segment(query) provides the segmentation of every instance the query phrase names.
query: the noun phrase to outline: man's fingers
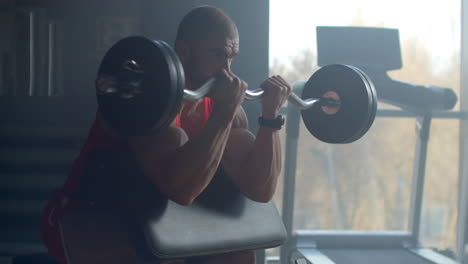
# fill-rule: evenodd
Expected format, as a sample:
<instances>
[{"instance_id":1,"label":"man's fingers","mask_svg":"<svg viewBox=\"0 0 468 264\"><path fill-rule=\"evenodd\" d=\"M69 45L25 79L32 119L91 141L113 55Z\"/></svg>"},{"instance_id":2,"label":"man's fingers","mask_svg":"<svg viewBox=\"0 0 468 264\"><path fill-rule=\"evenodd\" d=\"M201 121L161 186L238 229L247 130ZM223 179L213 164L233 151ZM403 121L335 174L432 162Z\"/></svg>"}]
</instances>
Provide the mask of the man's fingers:
<instances>
[{"instance_id":1,"label":"man's fingers","mask_svg":"<svg viewBox=\"0 0 468 264\"><path fill-rule=\"evenodd\" d=\"M236 87L240 86L240 82L241 82L240 78L236 76L232 76L232 82L234 87Z\"/></svg>"},{"instance_id":2,"label":"man's fingers","mask_svg":"<svg viewBox=\"0 0 468 264\"><path fill-rule=\"evenodd\" d=\"M231 81L232 79L229 73L224 69L223 69L219 72L219 76L223 79Z\"/></svg>"},{"instance_id":3,"label":"man's fingers","mask_svg":"<svg viewBox=\"0 0 468 264\"><path fill-rule=\"evenodd\" d=\"M291 89L288 83L283 80L279 79L274 76L269 78L263 83L262 83L261 87L267 90L271 90L272 89L278 92L286 94L290 93Z\"/></svg>"},{"instance_id":4,"label":"man's fingers","mask_svg":"<svg viewBox=\"0 0 468 264\"><path fill-rule=\"evenodd\" d=\"M277 75L272 77L273 78L279 82L287 86L289 86L288 82L285 81L280 75Z\"/></svg>"},{"instance_id":5,"label":"man's fingers","mask_svg":"<svg viewBox=\"0 0 468 264\"><path fill-rule=\"evenodd\" d=\"M284 85L285 88L286 86L286 91L285 91L288 95L292 92L292 88L287 81L286 81L280 76L279 75L275 76L275 78L276 80Z\"/></svg>"},{"instance_id":6,"label":"man's fingers","mask_svg":"<svg viewBox=\"0 0 468 264\"><path fill-rule=\"evenodd\" d=\"M268 78L268 79L264 81L261 85L261 88L267 89L269 88L281 86L281 84L277 81L271 78Z\"/></svg>"}]
</instances>

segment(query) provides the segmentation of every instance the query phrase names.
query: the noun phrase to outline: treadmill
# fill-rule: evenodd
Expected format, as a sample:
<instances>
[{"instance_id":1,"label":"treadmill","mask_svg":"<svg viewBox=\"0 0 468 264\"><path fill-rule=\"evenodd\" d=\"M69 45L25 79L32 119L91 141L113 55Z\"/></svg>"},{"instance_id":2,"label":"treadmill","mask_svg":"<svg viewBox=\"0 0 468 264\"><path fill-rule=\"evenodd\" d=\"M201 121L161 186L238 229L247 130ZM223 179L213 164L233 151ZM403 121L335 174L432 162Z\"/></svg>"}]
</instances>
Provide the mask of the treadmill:
<instances>
[{"instance_id":1,"label":"treadmill","mask_svg":"<svg viewBox=\"0 0 468 264\"><path fill-rule=\"evenodd\" d=\"M378 117L394 117L397 113L404 117L412 117L416 118L417 136L413 174L413 183L410 208L409 231L346 231L300 230L292 231L294 199L295 173L299 119L300 112L291 108L287 108L288 120L286 135L285 180L283 202L283 220L291 237L287 243L280 249L280 260L271 261L267 263L298 264L395 264L424 264L428 263L453 264L458 262L434 250L422 247L419 241L426 157L432 117L443 118L466 119L466 113L443 111L452 109L458 100L453 90L444 87L416 85L393 80L387 75L387 71L402 68L402 62L398 29L354 27L317 27L318 66L338 63L354 65L367 73L374 84L379 100L399 107L405 111L396 110L378 109Z\"/></svg>"}]
</instances>

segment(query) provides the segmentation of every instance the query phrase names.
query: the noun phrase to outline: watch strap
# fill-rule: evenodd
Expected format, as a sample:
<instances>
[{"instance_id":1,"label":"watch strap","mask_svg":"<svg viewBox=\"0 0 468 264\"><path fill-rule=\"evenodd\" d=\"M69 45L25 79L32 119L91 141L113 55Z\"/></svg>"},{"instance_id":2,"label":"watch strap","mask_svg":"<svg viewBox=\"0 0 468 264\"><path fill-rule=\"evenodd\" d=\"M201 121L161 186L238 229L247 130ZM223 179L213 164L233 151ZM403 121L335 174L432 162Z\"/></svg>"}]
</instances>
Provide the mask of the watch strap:
<instances>
[{"instance_id":1,"label":"watch strap","mask_svg":"<svg viewBox=\"0 0 468 264\"><path fill-rule=\"evenodd\" d=\"M262 126L272 128L277 130L281 129L285 122L285 118L281 115L278 115L276 118L272 119L266 119L262 116L259 117L258 120L259 125Z\"/></svg>"}]
</instances>

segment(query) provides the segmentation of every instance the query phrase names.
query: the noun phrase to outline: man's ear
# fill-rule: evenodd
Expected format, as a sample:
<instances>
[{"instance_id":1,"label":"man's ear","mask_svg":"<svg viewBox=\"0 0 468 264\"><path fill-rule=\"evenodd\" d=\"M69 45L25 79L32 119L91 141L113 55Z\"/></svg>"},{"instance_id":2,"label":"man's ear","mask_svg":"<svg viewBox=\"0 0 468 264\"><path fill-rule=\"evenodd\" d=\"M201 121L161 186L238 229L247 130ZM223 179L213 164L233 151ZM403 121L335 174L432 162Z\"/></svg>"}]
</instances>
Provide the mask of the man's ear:
<instances>
[{"instance_id":1,"label":"man's ear","mask_svg":"<svg viewBox=\"0 0 468 264\"><path fill-rule=\"evenodd\" d=\"M186 64L189 58L190 54L190 48L186 41L182 40L177 40L175 44L175 48L177 55L178 53L179 58L184 65Z\"/></svg>"}]
</instances>

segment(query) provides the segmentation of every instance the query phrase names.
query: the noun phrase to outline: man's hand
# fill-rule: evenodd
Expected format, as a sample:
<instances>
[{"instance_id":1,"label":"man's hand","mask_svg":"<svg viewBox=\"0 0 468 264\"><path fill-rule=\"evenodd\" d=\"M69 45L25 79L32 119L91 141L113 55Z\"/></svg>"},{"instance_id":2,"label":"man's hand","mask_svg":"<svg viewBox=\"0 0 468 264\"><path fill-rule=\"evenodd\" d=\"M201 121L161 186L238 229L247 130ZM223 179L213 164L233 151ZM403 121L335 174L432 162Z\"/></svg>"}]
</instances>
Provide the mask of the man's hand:
<instances>
[{"instance_id":1,"label":"man's hand","mask_svg":"<svg viewBox=\"0 0 468 264\"><path fill-rule=\"evenodd\" d=\"M239 106L243 101L245 96L245 92L248 86L247 86L246 82L241 79L233 73L224 69L218 74L213 87L209 94L209 95L213 100L217 109L222 109L228 113L234 114Z\"/></svg>"},{"instance_id":2,"label":"man's hand","mask_svg":"<svg viewBox=\"0 0 468 264\"><path fill-rule=\"evenodd\" d=\"M277 75L269 78L263 82L260 86L265 92L264 96L262 100L262 115L264 118L271 119L276 118L282 105L283 105L288 98L292 91L291 87L281 76Z\"/></svg>"}]
</instances>

